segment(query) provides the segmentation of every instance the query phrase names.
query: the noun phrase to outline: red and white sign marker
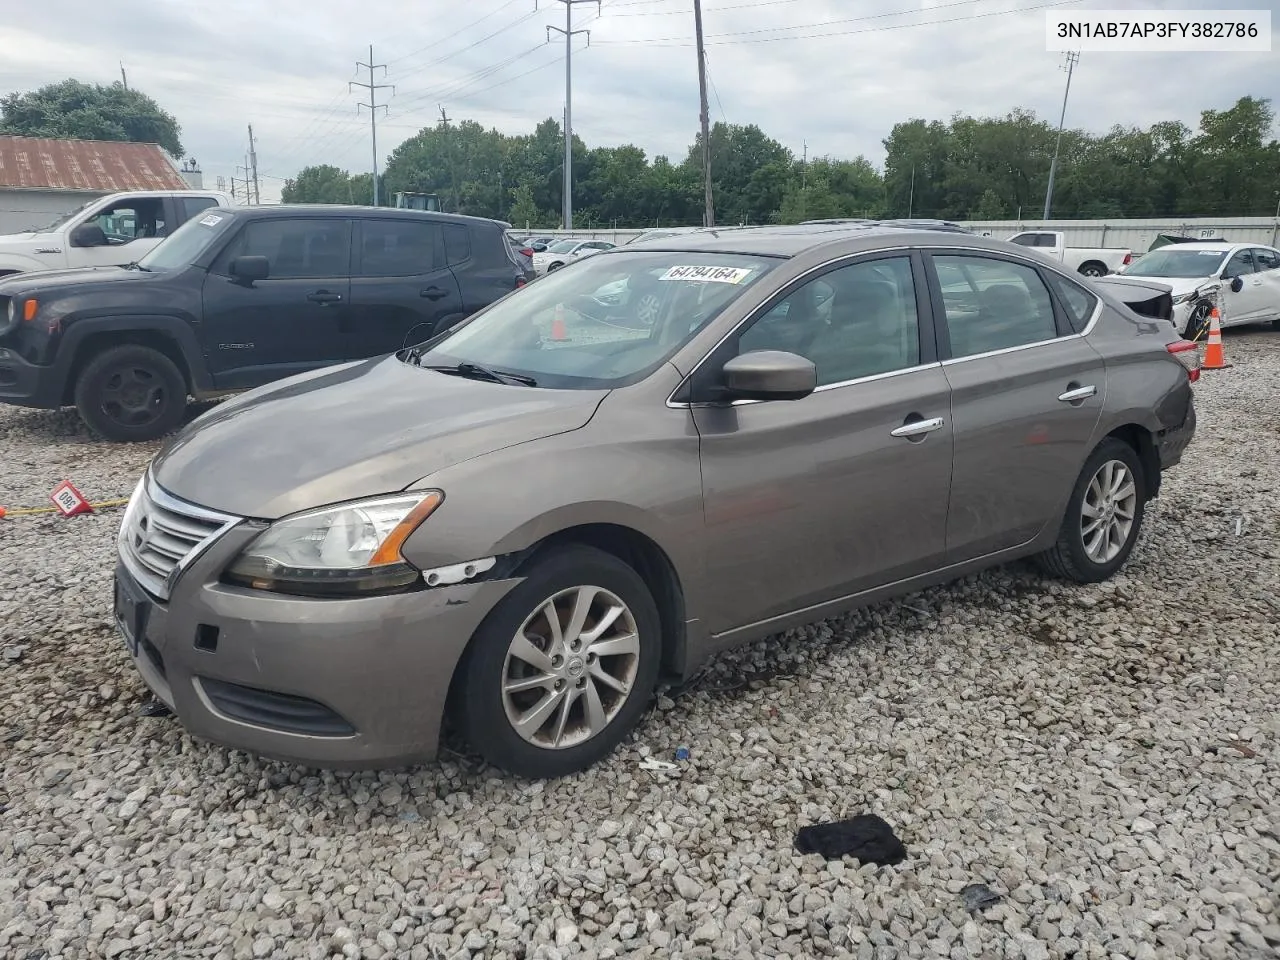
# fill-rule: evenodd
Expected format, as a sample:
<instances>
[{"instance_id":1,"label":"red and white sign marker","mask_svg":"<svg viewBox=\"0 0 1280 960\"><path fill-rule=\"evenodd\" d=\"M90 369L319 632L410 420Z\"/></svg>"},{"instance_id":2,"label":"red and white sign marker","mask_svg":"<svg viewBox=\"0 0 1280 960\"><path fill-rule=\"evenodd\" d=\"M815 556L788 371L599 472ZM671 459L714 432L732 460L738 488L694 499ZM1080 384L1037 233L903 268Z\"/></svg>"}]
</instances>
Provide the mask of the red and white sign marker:
<instances>
[{"instance_id":1,"label":"red and white sign marker","mask_svg":"<svg viewBox=\"0 0 1280 960\"><path fill-rule=\"evenodd\" d=\"M54 505L64 517L93 512L91 506L78 489L69 481L63 481L54 488L50 495L50 499Z\"/></svg>"}]
</instances>

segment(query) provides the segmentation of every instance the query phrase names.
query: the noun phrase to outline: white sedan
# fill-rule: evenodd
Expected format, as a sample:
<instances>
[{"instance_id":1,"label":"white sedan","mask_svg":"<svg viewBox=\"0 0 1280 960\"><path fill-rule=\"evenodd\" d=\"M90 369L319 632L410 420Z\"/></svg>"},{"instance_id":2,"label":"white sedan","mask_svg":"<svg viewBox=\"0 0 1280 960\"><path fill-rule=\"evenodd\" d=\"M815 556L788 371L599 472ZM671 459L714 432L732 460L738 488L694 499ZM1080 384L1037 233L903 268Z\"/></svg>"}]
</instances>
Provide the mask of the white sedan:
<instances>
[{"instance_id":1,"label":"white sedan","mask_svg":"<svg viewBox=\"0 0 1280 960\"><path fill-rule=\"evenodd\" d=\"M535 253L533 257L533 266L536 274L540 276L554 271L578 259L606 250L613 249L616 245L610 242L594 240L580 240L566 239L552 244L544 251Z\"/></svg>"},{"instance_id":2,"label":"white sedan","mask_svg":"<svg viewBox=\"0 0 1280 960\"><path fill-rule=\"evenodd\" d=\"M1205 241L1166 245L1141 256L1121 271L1122 275L1148 278L1166 283L1172 288L1175 326L1185 336L1203 335L1211 308L1208 300L1218 293L1222 327L1267 322L1280 328L1280 250L1257 244Z\"/></svg>"}]
</instances>

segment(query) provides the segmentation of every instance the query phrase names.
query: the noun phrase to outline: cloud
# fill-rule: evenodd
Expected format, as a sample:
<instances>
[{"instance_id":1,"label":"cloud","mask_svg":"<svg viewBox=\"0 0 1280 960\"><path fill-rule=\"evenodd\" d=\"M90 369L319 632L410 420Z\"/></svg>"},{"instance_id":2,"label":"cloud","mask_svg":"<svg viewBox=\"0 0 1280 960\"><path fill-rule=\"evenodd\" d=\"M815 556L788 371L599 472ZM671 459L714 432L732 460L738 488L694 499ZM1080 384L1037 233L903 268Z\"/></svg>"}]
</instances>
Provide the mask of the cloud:
<instances>
[{"instance_id":1,"label":"cloud","mask_svg":"<svg viewBox=\"0 0 1280 960\"><path fill-rule=\"evenodd\" d=\"M199 5L132 0L93 5L79 0L43 0L6 11L6 57L0 65L0 90L27 90L71 76L90 82L113 82L123 60L131 85L152 95L180 120L187 149L200 160L208 183L238 175L247 149L247 124L254 126L264 199L277 197L284 179L306 164L328 163L363 172L372 160L366 89L347 90L348 80L370 81L356 66L373 41L379 82L397 87L376 92L391 114L378 122L380 163L399 142L438 119L441 104L452 119L469 118L511 133L529 132L546 116L561 117L564 103L564 40L546 26L564 27L564 6L548 0L483 0L450 4L417 0L278 0L269 5L245 0ZM844 0L704 0L711 118L758 125L798 154L807 142L809 155L864 156L878 164L892 124L912 118L947 119L957 113L998 116L1023 107L1056 122L1065 83L1060 54L1045 51L1043 0L871 0L854 6ZM683 158L697 130L699 108L691 4L685 0L607 0L573 7L574 27L592 31L572 44L574 131L590 145L636 144L652 156ZM1204 109L1225 108L1245 94L1280 99L1280 59L1272 54L1084 53L1073 81L1066 123L1092 131L1176 119L1194 128ZM1085 0L1056 9L1175 9L1195 6L1163 0ZM1280 0L1252 1L1280 21Z\"/></svg>"}]
</instances>

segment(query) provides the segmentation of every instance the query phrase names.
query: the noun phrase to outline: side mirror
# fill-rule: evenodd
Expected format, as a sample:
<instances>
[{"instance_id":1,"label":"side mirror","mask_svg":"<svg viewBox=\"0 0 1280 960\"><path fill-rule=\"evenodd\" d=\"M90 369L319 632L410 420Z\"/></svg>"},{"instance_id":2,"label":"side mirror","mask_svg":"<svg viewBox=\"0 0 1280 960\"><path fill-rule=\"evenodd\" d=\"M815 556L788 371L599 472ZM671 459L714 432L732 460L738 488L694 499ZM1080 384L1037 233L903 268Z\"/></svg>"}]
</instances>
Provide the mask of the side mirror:
<instances>
[{"instance_id":1,"label":"side mirror","mask_svg":"<svg viewBox=\"0 0 1280 960\"><path fill-rule=\"evenodd\" d=\"M752 351L730 359L722 369L724 387L732 399L773 400L798 400L810 395L816 388L817 371L813 362L796 354L782 351Z\"/></svg>"},{"instance_id":2,"label":"side mirror","mask_svg":"<svg viewBox=\"0 0 1280 960\"><path fill-rule=\"evenodd\" d=\"M230 272L236 279L250 283L269 278L269 262L266 256L238 256L230 262Z\"/></svg>"},{"instance_id":3,"label":"side mirror","mask_svg":"<svg viewBox=\"0 0 1280 960\"><path fill-rule=\"evenodd\" d=\"M105 246L108 242L104 231L97 223L83 223L73 228L70 234L69 240L71 247L88 247Z\"/></svg>"},{"instance_id":4,"label":"side mirror","mask_svg":"<svg viewBox=\"0 0 1280 960\"><path fill-rule=\"evenodd\" d=\"M1242 290L1244 283L1242 276L1235 276L1231 278L1230 288L1233 292L1237 293Z\"/></svg>"}]
</instances>

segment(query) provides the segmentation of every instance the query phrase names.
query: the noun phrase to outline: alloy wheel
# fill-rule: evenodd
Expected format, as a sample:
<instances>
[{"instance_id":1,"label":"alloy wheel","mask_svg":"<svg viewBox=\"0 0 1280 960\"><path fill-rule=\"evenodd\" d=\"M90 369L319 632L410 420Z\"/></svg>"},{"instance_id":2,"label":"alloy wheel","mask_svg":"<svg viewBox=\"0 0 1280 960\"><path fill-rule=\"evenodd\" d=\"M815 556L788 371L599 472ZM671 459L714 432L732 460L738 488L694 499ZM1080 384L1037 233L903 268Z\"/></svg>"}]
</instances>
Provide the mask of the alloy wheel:
<instances>
[{"instance_id":1,"label":"alloy wheel","mask_svg":"<svg viewBox=\"0 0 1280 960\"><path fill-rule=\"evenodd\" d=\"M1137 506L1138 491L1136 481L1128 466L1119 460L1108 460L1101 465L1087 486L1081 508L1081 533L1086 554L1093 562L1101 565L1109 563L1124 549L1133 529Z\"/></svg>"},{"instance_id":2,"label":"alloy wheel","mask_svg":"<svg viewBox=\"0 0 1280 960\"><path fill-rule=\"evenodd\" d=\"M634 312L635 321L644 326L652 326L656 321L660 312L661 302L659 297L653 293L646 293L638 299Z\"/></svg>"},{"instance_id":3,"label":"alloy wheel","mask_svg":"<svg viewBox=\"0 0 1280 960\"><path fill-rule=\"evenodd\" d=\"M596 736L613 721L627 700L639 668L640 642L635 615L618 596L598 586L579 586L562 591L542 602L520 627L509 645L502 673L502 699L507 719L520 738L541 748L558 750L576 746Z\"/></svg>"}]
</instances>

